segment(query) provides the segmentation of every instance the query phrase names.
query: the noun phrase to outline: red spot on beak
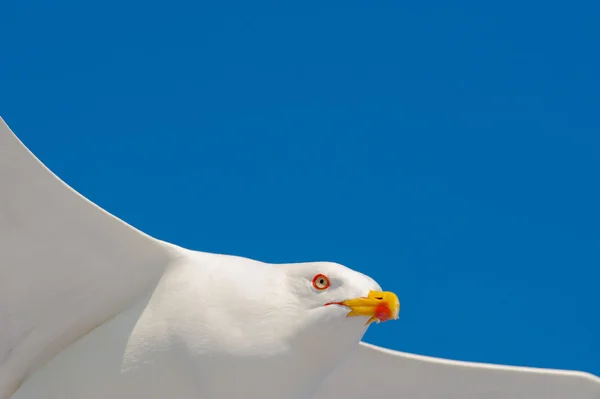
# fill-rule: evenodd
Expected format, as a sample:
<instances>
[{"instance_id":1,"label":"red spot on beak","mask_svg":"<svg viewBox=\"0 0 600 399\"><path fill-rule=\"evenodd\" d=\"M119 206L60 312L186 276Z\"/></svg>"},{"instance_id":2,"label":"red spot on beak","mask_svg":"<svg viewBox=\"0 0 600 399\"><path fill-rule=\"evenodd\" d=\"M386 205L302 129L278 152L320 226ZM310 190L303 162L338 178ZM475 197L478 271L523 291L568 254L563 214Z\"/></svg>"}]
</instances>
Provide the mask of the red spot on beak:
<instances>
[{"instance_id":1,"label":"red spot on beak","mask_svg":"<svg viewBox=\"0 0 600 399\"><path fill-rule=\"evenodd\" d=\"M380 321L384 322L390 319L392 315L391 311L386 305L382 304L376 307L374 313L375 317L379 319Z\"/></svg>"}]
</instances>

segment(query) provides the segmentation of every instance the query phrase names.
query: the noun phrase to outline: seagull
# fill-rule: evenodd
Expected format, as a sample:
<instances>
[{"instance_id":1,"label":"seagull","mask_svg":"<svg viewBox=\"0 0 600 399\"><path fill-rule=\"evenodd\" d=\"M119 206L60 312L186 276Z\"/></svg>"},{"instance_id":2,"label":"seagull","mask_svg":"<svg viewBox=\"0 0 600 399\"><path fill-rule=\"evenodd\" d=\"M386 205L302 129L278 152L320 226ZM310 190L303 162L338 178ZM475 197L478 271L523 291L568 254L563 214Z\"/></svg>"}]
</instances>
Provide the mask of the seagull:
<instances>
[{"instance_id":1,"label":"seagull","mask_svg":"<svg viewBox=\"0 0 600 399\"><path fill-rule=\"evenodd\" d=\"M382 289L371 277L334 262L272 264L242 257L194 251L149 236L95 205L57 177L34 156L0 118L0 399L163 399L226 399L249 398L276 399L360 399L371 397L435 399L442 398L481 399L600 399L600 378L584 372L503 366L438 359L381 348L361 341L368 327L399 318L400 304L397 294Z\"/></svg>"}]
</instances>

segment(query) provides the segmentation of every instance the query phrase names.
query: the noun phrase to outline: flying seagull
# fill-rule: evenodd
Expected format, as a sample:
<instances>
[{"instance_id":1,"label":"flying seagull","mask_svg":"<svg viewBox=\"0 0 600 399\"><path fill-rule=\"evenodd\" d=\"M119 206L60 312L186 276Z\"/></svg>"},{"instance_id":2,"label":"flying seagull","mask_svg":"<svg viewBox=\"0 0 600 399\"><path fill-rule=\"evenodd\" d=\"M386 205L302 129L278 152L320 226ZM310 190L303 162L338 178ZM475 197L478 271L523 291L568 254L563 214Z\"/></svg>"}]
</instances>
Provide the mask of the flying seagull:
<instances>
[{"instance_id":1,"label":"flying seagull","mask_svg":"<svg viewBox=\"0 0 600 399\"><path fill-rule=\"evenodd\" d=\"M581 372L509 367L451 361L393 351L360 342L367 328L376 323L398 318L400 303L394 293L384 291L372 278L335 263L322 262L271 264L239 257L193 251L150 237L90 202L59 179L30 152L0 118L0 399L149 399L153 398L202 399L260 398L265 399L362 399L366 398L457 399L600 399L600 378Z\"/></svg>"}]
</instances>

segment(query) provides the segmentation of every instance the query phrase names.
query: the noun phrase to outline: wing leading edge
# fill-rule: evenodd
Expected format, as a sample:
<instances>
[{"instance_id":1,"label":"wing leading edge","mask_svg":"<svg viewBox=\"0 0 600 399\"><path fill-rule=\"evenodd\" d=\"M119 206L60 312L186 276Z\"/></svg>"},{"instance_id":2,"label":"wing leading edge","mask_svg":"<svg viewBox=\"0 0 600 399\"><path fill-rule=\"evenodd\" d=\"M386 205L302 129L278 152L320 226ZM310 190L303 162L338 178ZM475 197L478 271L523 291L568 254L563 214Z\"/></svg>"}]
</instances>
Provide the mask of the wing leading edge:
<instances>
[{"instance_id":1,"label":"wing leading edge","mask_svg":"<svg viewBox=\"0 0 600 399\"><path fill-rule=\"evenodd\" d=\"M152 288L173 258L168 245L141 232L103 210L69 187L42 164L21 142L0 117L0 399L8 398L26 376L42 363L97 326L129 306L134 301Z\"/></svg>"},{"instance_id":2,"label":"wing leading edge","mask_svg":"<svg viewBox=\"0 0 600 399\"><path fill-rule=\"evenodd\" d=\"M314 399L338 398L351 399L363 399L369 397L424 399L600 399L600 378L587 373L570 371L501 366L486 364L454 361L410 354L386 349L362 342L356 352L349 356L346 362L329 376Z\"/></svg>"}]
</instances>

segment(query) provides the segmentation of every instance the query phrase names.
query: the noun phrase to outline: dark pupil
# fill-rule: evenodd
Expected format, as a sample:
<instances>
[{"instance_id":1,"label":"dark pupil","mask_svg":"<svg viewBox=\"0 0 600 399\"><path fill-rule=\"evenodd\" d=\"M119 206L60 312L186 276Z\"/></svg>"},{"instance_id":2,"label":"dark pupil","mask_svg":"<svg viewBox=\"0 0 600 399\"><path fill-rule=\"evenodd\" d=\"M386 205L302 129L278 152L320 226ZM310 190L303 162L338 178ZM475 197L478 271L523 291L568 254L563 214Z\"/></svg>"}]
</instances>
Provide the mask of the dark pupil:
<instances>
[{"instance_id":1,"label":"dark pupil","mask_svg":"<svg viewBox=\"0 0 600 399\"><path fill-rule=\"evenodd\" d=\"M320 284L324 284L324 280L322 279L320 279Z\"/></svg>"}]
</instances>

